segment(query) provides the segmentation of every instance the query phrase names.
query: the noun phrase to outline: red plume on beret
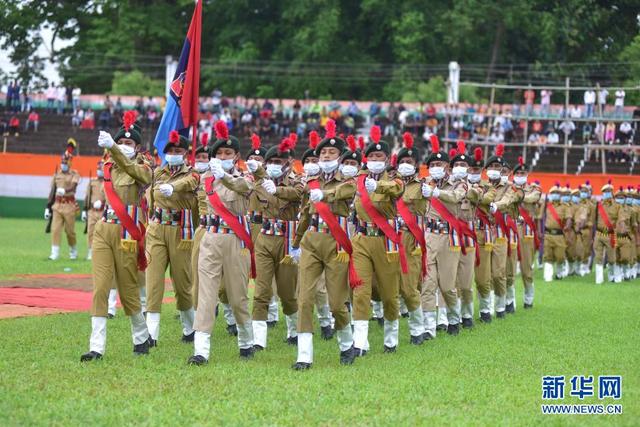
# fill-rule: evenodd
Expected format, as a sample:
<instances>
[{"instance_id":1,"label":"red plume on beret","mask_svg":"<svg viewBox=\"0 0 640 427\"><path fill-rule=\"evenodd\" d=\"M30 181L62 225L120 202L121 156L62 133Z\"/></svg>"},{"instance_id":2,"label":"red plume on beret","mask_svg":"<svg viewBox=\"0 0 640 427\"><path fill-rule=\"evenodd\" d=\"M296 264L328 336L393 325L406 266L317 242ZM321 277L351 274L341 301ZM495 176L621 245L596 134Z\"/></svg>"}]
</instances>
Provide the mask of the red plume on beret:
<instances>
[{"instance_id":1,"label":"red plume on beret","mask_svg":"<svg viewBox=\"0 0 640 427\"><path fill-rule=\"evenodd\" d=\"M560 187L560 182L558 181L556 181L554 185L557 187Z\"/></svg>"},{"instance_id":2,"label":"red plume on beret","mask_svg":"<svg viewBox=\"0 0 640 427\"><path fill-rule=\"evenodd\" d=\"M476 147L474 151L474 157L475 161L480 162L483 158L483 151L481 147Z\"/></svg>"},{"instance_id":3,"label":"red plume on beret","mask_svg":"<svg viewBox=\"0 0 640 427\"><path fill-rule=\"evenodd\" d=\"M381 137L381 130L379 126L375 125L371 127L370 131L370 135L369 135L371 139L374 143L378 143L380 141Z\"/></svg>"},{"instance_id":4,"label":"red plume on beret","mask_svg":"<svg viewBox=\"0 0 640 427\"><path fill-rule=\"evenodd\" d=\"M449 151L449 157L452 158L456 156L456 150L455 148L451 148Z\"/></svg>"},{"instance_id":5,"label":"red plume on beret","mask_svg":"<svg viewBox=\"0 0 640 427\"><path fill-rule=\"evenodd\" d=\"M458 140L457 143L457 153L458 155L462 155L466 154L466 145L464 141L460 140Z\"/></svg>"},{"instance_id":6,"label":"red plume on beret","mask_svg":"<svg viewBox=\"0 0 640 427\"><path fill-rule=\"evenodd\" d=\"M176 130L172 130L169 134L169 142L173 144L179 144L180 140L180 136L178 132Z\"/></svg>"},{"instance_id":7,"label":"red plume on beret","mask_svg":"<svg viewBox=\"0 0 640 427\"><path fill-rule=\"evenodd\" d=\"M397 165L398 157L396 153L394 153L391 157L390 162L391 166L395 168Z\"/></svg>"},{"instance_id":8,"label":"red plume on beret","mask_svg":"<svg viewBox=\"0 0 640 427\"><path fill-rule=\"evenodd\" d=\"M208 143L209 138L209 134L207 133L203 133L201 137L201 145L204 147L206 147Z\"/></svg>"},{"instance_id":9,"label":"red plume on beret","mask_svg":"<svg viewBox=\"0 0 640 427\"><path fill-rule=\"evenodd\" d=\"M215 124L215 128L216 138L222 140L226 140L229 138L229 134L228 129L226 123L222 120L218 120Z\"/></svg>"},{"instance_id":10,"label":"red plume on beret","mask_svg":"<svg viewBox=\"0 0 640 427\"><path fill-rule=\"evenodd\" d=\"M261 146L261 140L258 134L253 133L251 136L252 150L259 150Z\"/></svg>"},{"instance_id":11,"label":"red plume on beret","mask_svg":"<svg viewBox=\"0 0 640 427\"><path fill-rule=\"evenodd\" d=\"M289 138L294 148L296 146L298 138L298 135L295 133L290 133L289 136Z\"/></svg>"},{"instance_id":12,"label":"red plume on beret","mask_svg":"<svg viewBox=\"0 0 640 427\"><path fill-rule=\"evenodd\" d=\"M412 134L408 132L405 132L403 135L404 146L409 150L411 150L414 144L414 139Z\"/></svg>"},{"instance_id":13,"label":"red plume on beret","mask_svg":"<svg viewBox=\"0 0 640 427\"><path fill-rule=\"evenodd\" d=\"M357 147L356 148L356 143L355 139L353 135L349 135L346 140L348 146L350 151L353 152L355 152Z\"/></svg>"},{"instance_id":14,"label":"red plume on beret","mask_svg":"<svg viewBox=\"0 0 640 427\"><path fill-rule=\"evenodd\" d=\"M320 139L319 135L318 134L316 131L311 131L309 134L309 144L310 148L315 150L315 149L319 143Z\"/></svg>"},{"instance_id":15,"label":"red plume on beret","mask_svg":"<svg viewBox=\"0 0 640 427\"><path fill-rule=\"evenodd\" d=\"M607 182L610 186L612 184L612 180L610 179L609 178Z\"/></svg>"},{"instance_id":16,"label":"red plume on beret","mask_svg":"<svg viewBox=\"0 0 640 427\"><path fill-rule=\"evenodd\" d=\"M567 182L565 185L566 188L570 188L571 186L570 187L570 182Z\"/></svg>"},{"instance_id":17,"label":"red plume on beret","mask_svg":"<svg viewBox=\"0 0 640 427\"><path fill-rule=\"evenodd\" d=\"M623 186L619 186L619 191L622 191L620 192L624 191L624 190Z\"/></svg>"},{"instance_id":18,"label":"red plume on beret","mask_svg":"<svg viewBox=\"0 0 640 427\"><path fill-rule=\"evenodd\" d=\"M504 144L498 144L495 151L496 156L501 157L504 155L504 151L505 149Z\"/></svg>"},{"instance_id":19,"label":"red plume on beret","mask_svg":"<svg viewBox=\"0 0 640 427\"><path fill-rule=\"evenodd\" d=\"M325 138L335 138L336 136L336 124L334 120L330 119L329 119L325 125Z\"/></svg>"},{"instance_id":20,"label":"red plume on beret","mask_svg":"<svg viewBox=\"0 0 640 427\"><path fill-rule=\"evenodd\" d=\"M524 161L522 156L519 156L518 159L518 163L520 166L524 166Z\"/></svg>"},{"instance_id":21,"label":"red plume on beret","mask_svg":"<svg viewBox=\"0 0 640 427\"><path fill-rule=\"evenodd\" d=\"M358 148L362 151L364 151L365 147L365 141L363 136L359 136L358 139Z\"/></svg>"},{"instance_id":22,"label":"red plume on beret","mask_svg":"<svg viewBox=\"0 0 640 427\"><path fill-rule=\"evenodd\" d=\"M138 114L136 110L129 110L123 113L123 127L128 130L129 129L133 126L136 121L137 117L137 113Z\"/></svg>"},{"instance_id":23,"label":"red plume on beret","mask_svg":"<svg viewBox=\"0 0 640 427\"><path fill-rule=\"evenodd\" d=\"M589 186L590 184L590 180L586 180L585 183L585 185Z\"/></svg>"},{"instance_id":24,"label":"red plume on beret","mask_svg":"<svg viewBox=\"0 0 640 427\"><path fill-rule=\"evenodd\" d=\"M430 140L433 154L434 153L436 153L440 151L440 142L438 137L435 133L430 136Z\"/></svg>"},{"instance_id":25,"label":"red plume on beret","mask_svg":"<svg viewBox=\"0 0 640 427\"><path fill-rule=\"evenodd\" d=\"M280 153L284 153L294 148L294 143L289 139L291 138L284 138L280 144L278 146L278 150Z\"/></svg>"}]
</instances>

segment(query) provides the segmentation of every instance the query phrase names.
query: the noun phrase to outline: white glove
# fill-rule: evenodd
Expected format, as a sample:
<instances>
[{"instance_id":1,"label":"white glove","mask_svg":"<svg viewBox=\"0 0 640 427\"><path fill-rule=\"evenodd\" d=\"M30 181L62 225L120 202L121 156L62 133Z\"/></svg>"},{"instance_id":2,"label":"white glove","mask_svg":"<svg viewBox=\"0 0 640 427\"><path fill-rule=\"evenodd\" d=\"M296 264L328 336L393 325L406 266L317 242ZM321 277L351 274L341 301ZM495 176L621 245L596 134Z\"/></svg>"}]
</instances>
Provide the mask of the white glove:
<instances>
[{"instance_id":1,"label":"white glove","mask_svg":"<svg viewBox=\"0 0 640 427\"><path fill-rule=\"evenodd\" d=\"M102 208L102 201L100 200L96 200L93 204L93 208L97 210Z\"/></svg>"},{"instance_id":2,"label":"white glove","mask_svg":"<svg viewBox=\"0 0 640 427\"><path fill-rule=\"evenodd\" d=\"M162 195L166 197L170 197L172 195L173 191L173 186L169 184L163 184L159 185L158 189Z\"/></svg>"},{"instance_id":3,"label":"white glove","mask_svg":"<svg viewBox=\"0 0 640 427\"><path fill-rule=\"evenodd\" d=\"M64 188L57 188L56 191L56 196L60 196L60 197L65 195L66 192Z\"/></svg>"},{"instance_id":4,"label":"white glove","mask_svg":"<svg viewBox=\"0 0 640 427\"><path fill-rule=\"evenodd\" d=\"M116 143L113 139L110 134L104 131L100 131L98 139L98 145L103 148L110 148Z\"/></svg>"},{"instance_id":5,"label":"white glove","mask_svg":"<svg viewBox=\"0 0 640 427\"><path fill-rule=\"evenodd\" d=\"M491 204L490 202L489 209L491 214L494 214L498 209L496 204L492 202Z\"/></svg>"},{"instance_id":6,"label":"white glove","mask_svg":"<svg viewBox=\"0 0 640 427\"><path fill-rule=\"evenodd\" d=\"M298 264L300 260L301 250L300 248L292 248L290 252L290 255L293 259L296 264Z\"/></svg>"},{"instance_id":7,"label":"white glove","mask_svg":"<svg viewBox=\"0 0 640 427\"><path fill-rule=\"evenodd\" d=\"M312 189L309 194L310 200L315 203L320 202L323 198L323 194L322 190L318 189Z\"/></svg>"},{"instance_id":8,"label":"white glove","mask_svg":"<svg viewBox=\"0 0 640 427\"><path fill-rule=\"evenodd\" d=\"M375 191L377 187L377 183L374 179L370 178L366 178L365 181L365 187L368 192L371 193Z\"/></svg>"},{"instance_id":9,"label":"white glove","mask_svg":"<svg viewBox=\"0 0 640 427\"><path fill-rule=\"evenodd\" d=\"M255 160L251 159L252 160L248 160L245 162L249 171L254 174L257 170L259 166L259 162Z\"/></svg>"},{"instance_id":10,"label":"white glove","mask_svg":"<svg viewBox=\"0 0 640 427\"><path fill-rule=\"evenodd\" d=\"M82 222L86 222L87 220L87 212L83 210L81 214L81 220Z\"/></svg>"},{"instance_id":11,"label":"white glove","mask_svg":"<svg viewBox=\"0 0 640 427\"><path fill-rule=\"evenodd\" d=\"M432 197L438 198L440 193L440 190L436 187L434 187L432 193Z\"/></svg>"},{"instance_id":12,"label":"white glove","mask_svg":"<svg viewBox=\"0 0 640 427\"><path fill-rule=\"evenodd\" d=\"M262 186L267 192L268 193L272 195L276 193L276 187L275 183L272 180L266 179L261 184Z\"/></svg>"},{"instance_id":13,"label":"white glove","mask_svg":"<svg viewBox=\"0 0 640 427\"><path fill-rule=\"evenodd\" d=\"M432 188L428 183L423 183L422 186L422 195L426 198L430 198L432 194L433 190L433 186Z\"/></svg>"},{"instance_id":14,"label":"white glove","mask_svg":"<svg viewBox=\"0 0 640 427\"><path fill-rule=\"evenodd\" d=\"M51 212L49 208L46 208L45 211L44 215L44 219L46 220L50 219L51 215Z\"/></svg>"},{"instance_id":15,"label":"white glove","mask_svg":"<svg viewBox=\"0 0 640 427\"><path fill-rule=\"evenodd\" d=\"M212 158L209 163L210 169L215 179L221 179L224 177L225 173L220 160L216 158Z\"/></svg>"}]
</instances>

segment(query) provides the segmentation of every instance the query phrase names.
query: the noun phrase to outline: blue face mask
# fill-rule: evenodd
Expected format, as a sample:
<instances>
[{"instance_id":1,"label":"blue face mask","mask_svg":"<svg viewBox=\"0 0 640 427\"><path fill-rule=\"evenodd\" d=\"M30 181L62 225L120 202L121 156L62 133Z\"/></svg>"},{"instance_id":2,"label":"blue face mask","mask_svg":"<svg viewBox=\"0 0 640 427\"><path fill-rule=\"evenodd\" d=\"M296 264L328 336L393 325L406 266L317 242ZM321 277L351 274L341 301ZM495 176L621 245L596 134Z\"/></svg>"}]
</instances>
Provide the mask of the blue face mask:
<instances>
[{"instance_id":1,"label":"blue face mask","mask_svg":"<svg viewBox=\"0 0 640 427\"><path fill-rule=\"evenodd\" d=\"M611 192L604 192L602 195L602 199L604 200L611 199L612 195Z\"/></svg>"},{"instance_id":2,"label":"blue face mask","mask_svg":"<svg viewBox=\"0 0 640 427\"><path fill-rule=\"evenodd\" d=\"M61 164L61 171L64 172L68 172L69 170L69 165L67 164Z\"/></svg>"},{"instance_id":3,"label":"blue face mask","mask_svg":"<svg viewBox=\"0 0 640 427\"><path fill-rule=\"evenodd\" d=\"M567 203L571 201L571 196L563 196L562 195L561 200L563 203Z\"/></svg>"},{"instance_id":4,"label":"blue face mask","mask_svg":"<svg viewBox=\"0 0 640 427\"><path fill-rule=\"evenodd\" d=\"M634 204L640 206L640 199L634 199Z\"/></svg>"},{"instance_id":5,"label":"blue face mask","mask_svg":"<svg viewBox=\"0 0 640 427\"><path fill-rule=\"evenodd\" d=\"M560 197L558 194L554 193L548 195L549 200L553 202L556 201L557 201L561 198Z\"/></svg>"},{"instance_id":6,"label":"blue face mask","mask_svg":"<svg viewBox=\"0 0 640 427\"><path fill-rule=\"evenodd\" d=\"M580 201L580 197L578 196L572 196L572 202L575 203L579 203Z\"/></svg>"},{"instance_id":7,"label":"blue face mask","mask_svg":"<svg viewBox=\"0 0 640 427\"><path fill-rule=\"evenodd\" d=\"M620 204L624 204L625 200L624 198L617 198L615 199L616 203Z\"/></svg>"},{"instance_id":8,"label":"blue face mask","mask_svg":"<svg viewBox=\"0 0 640 427\"><path fill-rule=\"evenodd\" d=\"M580 194L580 198L583 199L587 199L589 196L589 194L585 192L581 192Z\"/></svg>"},{"instance_id":9,"label":"blue face mask","mask_svg":"<svg viewBox=\"0 0 640 427\"><path fill-rule=\"evenodd\" d=\"M626 198L626 204L629 205L633 205L634 201L634 199L628 198Z\"/></svg>"}]
</instances>

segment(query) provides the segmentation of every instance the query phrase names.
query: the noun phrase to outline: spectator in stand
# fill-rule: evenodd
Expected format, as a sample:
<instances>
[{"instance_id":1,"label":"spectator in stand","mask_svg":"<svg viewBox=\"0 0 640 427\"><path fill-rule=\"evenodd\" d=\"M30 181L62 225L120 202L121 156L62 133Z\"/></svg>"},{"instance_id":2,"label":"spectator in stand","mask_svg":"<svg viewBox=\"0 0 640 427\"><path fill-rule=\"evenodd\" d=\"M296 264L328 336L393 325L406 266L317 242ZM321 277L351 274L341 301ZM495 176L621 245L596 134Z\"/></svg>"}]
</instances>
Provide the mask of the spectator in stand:
<instances>
[{"instance_id":1,"label":"spectator in stand","mask_svg":"<svg viewBox=\"0 0 640 427\"><path fill-rule=\"evenodd\" d=\"M21 87L19 83L15 82L14 88L12 96L12 101L11 103L12 107L12 111L17 114L20 110L20 99Z\"/></svg>"},{"instance_id":2,"label":"spectator in stand","mask_svg":"<svg viewBox=\"0 0 640 427\"><path fill-rule=\"evenodd\" d=\"M80 127L84 118L84 111L81 109L75 109L72 115L72 126L75 127Z\"/></svg>"},{"instance_id":3,"label":"spectator in stand","mask_svg":"<svg viewBox=\"0 0 640 427\"><path fill-rule=\"evenodd\" d=\"M14 134L14 136L18 137L19 135L20 123L19 119L16 115L12 115L10 119L8 124L9 132Z\"/></svg>"},{"instance_id":4,"label":"spectator in stand","mask_svg":"<svg viewBox=\"0 0 640 427\"><path fill-rule=\"evenodd\" d=\"M57 92L53 84L53 82L50 82L45 94L45 95L47 102L46 112L49 114L53 112L54 110L54 105L57 94Z\"/></svg>"},{"instance_id":5,"label":"spectator in stand","mask_svg":"<svg viewBox=\"0 0 640 427\"><path fill-rule=\"evenodd\" d=\"M603 88L599 91L598 96L599 114L603 116L606 108L607 98L607 97L609 93L607 89Z\"/></svg>"},{"instance_id":6,"label":"spectator in stand","mask_svg":"<svg viewBox=\"0 0 640 427\"><path fill-rule=\"evenodd\" d=\"M354 118L360 114L359 108L354 100L351 100L349 105L347 109L347 113L350 117Z\"/></svg>"},{"instance_id":7,"label":"spectator in stand","mask_svg":"<svg viewBox=\"0 0 640 427\"><path fill-rule=\"evenodd\" d=\"M610 121L611 122L608 122L605 128L605 134L604 139L606 144L607 143L612 144L615 138L615 134L616 128L614 123Z\"/></svg>"},{"instance_id":8,"label":"spectator in stand","mask_svg":"<svg viewBox=\"0 0 640 427\"><path fill-rule=\"evenodd\" d=\"M585 115L586 118L592 118L594 114L594 107L596 99L596 95L594 91L590 89L584 92Z\"/></svg>"},{"instance_id":9,"label":"spectator in stand","mask_svg":"<svg viewBox=\"0 0 640 427\"><path fill-rule=\"evenodd\" d=\"M375 119L380 113L380 107L377 102L378 101L374 101L370 104L369 108L367 125L373 123Z\"/></svg>"},{"instance_id":10,"label":"spectator in stand","mask_svg":"<svg viewBox=\"0 0 640 427\"><path fill-rule=\"evenodd\" d=\"M272 113L274 110L274 105L268 100L270 99L265 99L262 109L270 111Z\"/></svg>"},{"instance_id":11,"label":"spectator in stand","mask_svg":"<svg viewBox=\"0 0 640 427\"><path fill-rule=\"evenodd\" d=\"M100 112L99 119L99 130L108 131L110 123L111 117L110 113L108 109L105 109Z\"/></svg>"},{"instance_id":12,"label":"spectator in stand","mask_svg":"<svg viewBox=\"0 0 640 427\"><path fill-rule=\"evenodd\" d=\"M63 115L64 113L66 98L66 89L61 85L60 84L57 88L56 92L57 110L57 114L59 115Z\"/></svg>"},{"instance_id":13,"label":"spectator in stand","mask_svg":"<svg viewBox=\"0 0 640 427\"><path fill-rule=\"evenodd\" d=\"M562 131L565 137L565 141L569 141L572 134L575 131L576 127L574 122L570 120L566 119L568 120L565 120L560 124L558 128Z\"/></svg>"},{"instance_id":14,"label":"spectator in stand","mask_svg":"<svg viewBox=\"0 0 640 427\"><path fill-rule=\"evenodd\" d=\"M550 105L551 97L553 93L551 90L543 89L541 92L541 116L546 117L548 117L550 113Z\"/></svg>"},{"instance_id":15,"label":"spectator in stand","mask_svg":"<svg viewBox=\"0 0 640 427\"><path fill-rule=\"evenodd\" d=\"M592 136L593 129L591 124L586 122L582 128L583 136L582 135L583 143L586 143L584 144L590 143Z\"/></svg>"},{"instance_id":16,"label":"spectator in stand","mask_svg":"<svg viewBox=\"0 0 640 427\"><path fill-rule=\"evenodd\" d=\"M632 125L627 121L625 121L620 124L619 130L621 142L624 144L631 144L632 142L632 129L633 131Z\"/></svg>"},{"instance_id":17,"label":"spectator in stand","mask_svg":"<svg viewBox=\"0 0 640 427\"><path fill-rule=\"evenodd\" d=\"M545 145L548 149L551 154L551 152L555 152L557 151L555 147L559 144L560 141L559 136L555 129L552 128L546 137L546 143ZM541 152L545 151L544 147Z\"/></svg>"},{"instance_id":18,"label":"spectator in stand","mask_svg":"<svg viewBox=\"0 0 640 427\"><path fill-rule=\"evenodd\" d=\"M498 127L494 127L488 139L490 143L496 144L504 142L504 135Z\"/></svg>"},{"instance_id":19,"label":"spectator in stand","mask_svg":"<svg viewBox=\"0 0 640 427\"><path fill-rule=\"evenodd\" d=\"M25 127L24 131L27 132L32 125L34 132L38 132L39 122L39 115L35 110L31 110L29 114L25 123Z\"/></svg>"},{"instance_id":20,"label":"spectator in stand","mask_svg":"<svg viewBox=\"0 0 640 427\"><path fill-rule=\"evenodd\" d=\"M77 86L75 86L72 91L72 108L74 112L80 108L80 103L81 89Z\"/></svg>"},{"instance_id":21,"label":"spectator in stand","mask_svg":"<svg viewBox=\"0 0 640 427\"><path fill-rule=\"evenodd\" d=\"M5 110L10 111L12 106L13 98L13 93L15 88L14 83L12 80L7 87L6 97L5 102Z\"/></svg>"},{"instance_id":22,"label":"spectator in stand","mask_svg":"<svg viewBox=\"0 0 640 427\"><path fill-rule=\"evenodd\" d=\"M542 122L539 120L535 120L532 125L532 132L538 134L542 132Z\"/></svg>"},{"instance_id":23,"label":"spectator in stand","mask_svg":"<svg viewBox=\"0 0 640 427\"><path fill-rule=\"evenodd\" d=\"M122 102L121 97L118 97L114 108L114 113L116 117L122 117L124 110L124 108Z\"/></svg>"},{"instance_id":24,"label":"spectator in stand","mask_svg":"<svg viewBox=\"0 0 640 427\"><path fill-rule=\"evenodd\" d=\"M618 89L615 93L615 115L618 119L623 117L624 105L625 91L622 89Z\"/></svg>"},{"instance_id":25,"label":"spectator in stand","mask_svg":"<svg viewBox=\"0 0 640 427\"><path fill-rule=\"evenodd\" d=\"M425 114L427 118L437 117L436 116L436 110L433 104L430 103L426 106L425 110Z\"/></svg>"},{"instance_id":26,"label":"spectator in stand","mask_svg":"<svg viewBox=\"0 0 640 427\"><path fill-rule=\"evenodd\" d=\"M526 116L531 116L531 115L533 111L533 106L535 98L535 93L531 88L531 87L530 83L528 88L524 93L525 108L525 112Z\"/></svg>"},{"instance_id":27,"label":"spectator in stand","mask_svg":"<svg viewBox=\"0 0 640 427\"><path fill-rule=\"evenodd\" d=\"M343 125L347 134L354 134L355 132L355 119L352 115L348 115L344 117Z\"/></svg>"},{"instance_id":28,"label":"spectator in stand","mask_svg":"<svg viewBox=\"0 0 640 427\"><path fill-rule=\"evenodd\" d=\"M70 85L65 88L66 92L66 100L65 109L70 108L71 110L69 111L73 111L73 89Z\"/></svg>"},{"instance_id":29,"label":"spectator in stand","mask_svg":"<svg viewBox=\"0 0 640 427\"><path fill-rule=\"evenodd\" d=\"M104 101L104 109L108 112L110 116L113 115L114 110L114 106L112 100L111 100L109 95L107 95ZM140 109L139 113L142 114L144 113L144 109Z\"/></svg>"},{"instance_id":30,"label":"spectator in stand","mask_svg":"<svg viewBox=\"0 0 640 427\"><path fill-rule=\"evenodd\" d=\"M579 105L574 105L570 108L569 113L569 117L573 119L578 119L582 117L582 113L581 109Z\"/></svg>"},{"instance_id":31,"label":"spectator in stand","mask_svg":"<svg viewBox=\"0 0 640 427\"><path fill-rule=\"evenodd\" d=\"M388 123L384 131L384 136L395 136L396 132L395 124L398 123L399 116L399 112L397 108L394 103L395 102L390 102L387 112L387 119Z\"/></svg>"}]
</instances>

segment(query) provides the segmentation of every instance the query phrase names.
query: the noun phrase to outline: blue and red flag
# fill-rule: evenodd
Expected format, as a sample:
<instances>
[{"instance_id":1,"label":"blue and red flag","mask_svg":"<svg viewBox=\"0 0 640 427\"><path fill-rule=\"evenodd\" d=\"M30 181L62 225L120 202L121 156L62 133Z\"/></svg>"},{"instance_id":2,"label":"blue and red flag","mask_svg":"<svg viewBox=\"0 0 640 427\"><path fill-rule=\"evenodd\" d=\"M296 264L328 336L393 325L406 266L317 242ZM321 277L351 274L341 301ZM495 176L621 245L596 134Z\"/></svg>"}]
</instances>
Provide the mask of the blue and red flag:
<instances>
[{"instance_id":1,"label":"blue and red flag","mask_svg":"<svg viewBox=\"0 0 640 427\"><path fill-rule=\"evenodd\" d=\"M170 87L165 110L160 123L155 139L154 144L160 157L164 164L164 156L163 151L168 141L170 131L175 130L185 137L189 136L189 128L193 127L193 135L195 140L198 115L199 99L200 64L202 16L202 1L198 0L193 14L186 38L179 59L177 68ZM194 140L192 144L194 156L197 145Z\"/></svg>"}]
</instances>

